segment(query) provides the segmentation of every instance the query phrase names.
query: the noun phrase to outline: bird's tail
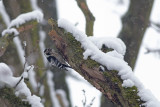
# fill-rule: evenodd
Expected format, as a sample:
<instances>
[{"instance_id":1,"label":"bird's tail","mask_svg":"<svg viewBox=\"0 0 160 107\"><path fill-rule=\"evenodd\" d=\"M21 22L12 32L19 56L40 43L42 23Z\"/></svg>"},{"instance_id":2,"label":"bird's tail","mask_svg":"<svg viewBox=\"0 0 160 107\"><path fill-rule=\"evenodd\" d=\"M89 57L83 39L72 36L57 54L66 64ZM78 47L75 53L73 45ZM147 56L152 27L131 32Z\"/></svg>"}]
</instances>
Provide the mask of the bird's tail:
<instances>
[{"instance_id":1,"label":"bird's tail","mask_svg":"<svg viewBox=\"0 0 160 107\"><path fill-rule=\"evenodd\" d=\"M62 64L64 68L72 68L72 67L65 64Z\"/></svg>"}]
</instances>

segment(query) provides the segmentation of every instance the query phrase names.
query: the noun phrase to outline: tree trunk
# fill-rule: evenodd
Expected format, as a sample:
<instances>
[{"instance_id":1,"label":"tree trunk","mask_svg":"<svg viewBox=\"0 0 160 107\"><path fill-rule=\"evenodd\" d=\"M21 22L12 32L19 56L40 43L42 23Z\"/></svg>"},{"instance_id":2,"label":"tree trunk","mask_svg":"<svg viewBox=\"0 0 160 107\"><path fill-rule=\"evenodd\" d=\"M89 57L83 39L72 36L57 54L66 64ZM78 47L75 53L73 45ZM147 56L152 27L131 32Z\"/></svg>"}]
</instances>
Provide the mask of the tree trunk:
<instances>
[{"instance_id":1,"label":"tree trunk","mask_svg":"<svg viewBox=\"0 0 160 107\"><path fill-rule=\"evenodd\" d=\"M145 32L149 24L149 20L154 0L140 0L138 1L134 0L130 0L130 6L128 11L122 19L122 22L123 26L121 31L118 37L122 39L126 45L127 47L126 53L124 58L132 68L133 70L137 59L137 58L142 41Z\"/></svg>"}]
</instances>

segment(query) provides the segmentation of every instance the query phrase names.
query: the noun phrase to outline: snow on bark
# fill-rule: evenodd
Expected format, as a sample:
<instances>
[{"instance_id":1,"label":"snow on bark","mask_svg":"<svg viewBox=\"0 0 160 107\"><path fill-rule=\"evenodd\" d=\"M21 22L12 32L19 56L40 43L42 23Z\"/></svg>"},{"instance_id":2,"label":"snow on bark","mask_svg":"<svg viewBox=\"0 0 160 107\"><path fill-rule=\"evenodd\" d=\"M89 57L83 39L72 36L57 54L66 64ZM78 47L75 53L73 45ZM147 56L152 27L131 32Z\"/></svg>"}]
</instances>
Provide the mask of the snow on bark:
<instances>
[{"instance_id":1,"label":"snow on bark","mask_svg":"<svg viewBox=\"0 0 160 107\"><path fill-rule=\"evenodd\" d=\"M14 26L18 27L23 24L29 21L34 20L38 20L36 21L41 22L43 19L43 13L42 12L38 10L35 10L33 11L19 15L18 17L12 20L8 28L14 27Z\"/></svg>"},{"instance_id":2,"label":"snow on bark","mask_svg":"<svg viewBox=\"0 0 160 107\"><path fill-rule=\"evenodd\" d=\"M14 33L14 35L18 35L19 33L15 28L11 28L11 27L16 26L18 26L27 22L28 21L37 19L35 20L40 21L44 20L43 19L43 13L41 11L37 10L30 12L19 15L17 18L10 22L10 20L8 14L4 11L2 15L5 15L7 18L7 22L11 23L9 24L5 24L9 27L2 32L2 36L6 35L4 34L9 34ZM13 39L13 40L17 48L17 49L20 59L22 65L25 64L25 53L20 40L18 36ZM24 72L22 76L25 78L26 75L29 75L29 77L28 77L32 87L35 92L37 91L37 83L35 79L35 74L34 69L33 71L34 65L31 71L30 69L30 72ZM5 8L1 2L0 1L0 6L4 8L3 10L5 10ZM28 63L26 61L26 67L31 67L27 65L29 64ZM24 46L28 45L27 44L25 40L25 43L23 43ZM24 69L26 69L25 67Z\"/></svg>"},{"instance_id":3,"label":"snow on bark","mask_svg":"<svg viewBox=\"0 0 160 107\"><path fill-rule=\"evenodd\" d=\"M7 13L6 12L3 2L3 0L0 0L0 13L6 25L9 26L10 22L10 19Z\"/></svg>"},{"instance_id":4,"label":"snow on bark","mask_svg":"<svg viewBox=\"0 0 160 107\"><path fill-rule=\"evenodd\" d=\"M4 63L0 63L0 88L2 88L6 86L10 88L15 88L15 95L21 98L21 97L25 98L24 97L26 98L24 100L28 101L29 104L31 104L31 107L44 107L42 103L41 104L41 100L40 97L39 97L35 95L31 95L31 91L30 90L27 86L24 81L24 80L23 78L17 86L16 85L19 81L21 77L13 77L13 75L11 69Z\"/></svg>"},{"instance_id":5,"label":"snow on bark","mask_svg":"<svg viewBox=\"0 0 160 107\"><path fill-rule=\"evenodd\" d=\"M84 59L87 59L89 55L91 59L96 61L101 64L107 67L108 70L115 70L119 72L118 75L120 75L123 82L122 86L127 87L136 86L138 89L138 95L140 96L141 100L145 101L144 105L147 107L158 107L160 106L160 102L156 99L150 91L148 91L134 74L132 71L131 67L129 66L128 65L123 59L116 56L112 55L112 53L108 54L106 54L98 49L101 47L101 44L105 44L107 47L111 47L112 48L123 55L125 54L125 46L121 45L125 43L119 43L121 42L117 41L119 39L111 39L111 38L106 41L107 43L100 41L101 43L97 45L98 44L94 42L94 39L89 39L86 34L85 34L79 30L72 24L66 20L64 19L59 19L58 22L58 27L64 28L67 31L71 33L72 33L76 40L80 42L85 51L83 54L84 55ZM116 42L118 43L115 43Z\"/></svg>"},{"instance_id":6,"label":"snow on bark","mask_svg":"<svg viewBox=\"0 0 160 107\"><path fill-rule=\"evenodd\" d=\"M3 30L2 35L3 36L6 34L12 34L12 32L15 36L20 34L19 33L15 28L10 28L12 29L7 29Z\"/></svg>"},{"instance_id":7,"label":"snow on bark","mask_svg":"<svg viewBox=\"0 0 160 107\"><path fill-rule=\"evenodd\" d=\"M25 96L26 99L32 107L43 107L43 105L41 102L41 98L35 95L31 95L30 89L27 86L24 82L24 78L29 78L31 84L35 92L36 89L37 91L37 85L34 75L35 77L35 73L33 70L34 66L28 66L27 62L26 65L25 71L22 75L21 77L14 77L12 76L12 72L9 67L5 64L4 63L0 63L0 88L2 88L5 86L12 88L15 88L15 95L21 97ZM43 20L43 14L40 10L36 10L31 12L25 13L20 15L15 19L10 22L10 19L8 15L5 10L5 8L2 0L0 0L0 14L1 14L4 21L8 28L2 32L2 36L4 36L6 34L10 34L14 33L14 35L18 35L19 33L15 28L11 28L15 26L18 27L20 27L18 26L27 22L27 21L36 20L39 22ZM17 50L21 60L22 66L25 62L25 57L24 59L25 54L20 41L19 37L15 37L13 40L17 47ZM23 78L17 86L15 85L18 83L21 78L22 76ZM29 70L28 71L30 72L26 72L28 68L32 68ZM15 87L16 86L16 89Z\"/></svg>"},{"instance_id":8,"label":"snow on bark","mask_svg":"<svg viewBox=\"0 0 160 107\"><path fill-rule=\"evenodd\" d=\"M103 45L109 48L111 48L115 50L120 54L125 55L126 49L126 47L124 43L121 39L117 38L109 37L105 37L101 38L90 36L92 37L88 37L88 39L94 43L99 49L101 49Z\"/></svg>"},{"instance_id":9,"label":"snow on bark","mask_svg":"<svg viewBox=\"0 0 160 107\"><path fill-rule=\"evenodd\" d=\"M125 87L133 87L134 85L134 83L129 79L125 80L124 79L122 86Z\"/></svg>"}]
</instances>

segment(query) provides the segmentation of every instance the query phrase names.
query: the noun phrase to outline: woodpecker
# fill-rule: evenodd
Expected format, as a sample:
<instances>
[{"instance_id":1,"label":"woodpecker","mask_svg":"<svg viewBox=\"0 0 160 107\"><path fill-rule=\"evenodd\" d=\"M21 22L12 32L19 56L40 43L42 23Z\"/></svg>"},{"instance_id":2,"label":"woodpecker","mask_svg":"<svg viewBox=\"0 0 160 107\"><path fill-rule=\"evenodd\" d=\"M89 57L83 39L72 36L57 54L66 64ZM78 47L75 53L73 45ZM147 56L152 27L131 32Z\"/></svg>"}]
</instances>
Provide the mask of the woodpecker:
<instances>
[{"instance_id":1,"label":"woodpecker","mask_svg":"<svg viewBox=\"0 0 160 107\"><path fill-rule=\"evenodd\" d=\"M46 57L48 61L51 65L51 66L58 67L60 69L73 68L71 67L65 64L67 63L61 58L59 54L54 51L53 49L48 48L44 50L44 54Z\"/></svg>"}]
</instances>

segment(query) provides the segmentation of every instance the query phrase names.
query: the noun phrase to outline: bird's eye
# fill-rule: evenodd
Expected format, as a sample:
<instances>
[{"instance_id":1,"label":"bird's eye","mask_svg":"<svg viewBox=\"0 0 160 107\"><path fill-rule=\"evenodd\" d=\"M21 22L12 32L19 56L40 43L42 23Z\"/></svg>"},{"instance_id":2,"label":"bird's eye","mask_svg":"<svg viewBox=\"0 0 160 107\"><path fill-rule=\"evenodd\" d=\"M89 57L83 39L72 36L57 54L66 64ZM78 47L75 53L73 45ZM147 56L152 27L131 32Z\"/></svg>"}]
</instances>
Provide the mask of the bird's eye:
<instances>
[{"instance_id":1,"label":"bird's eye","mask_svg":"<svg viewBox=\"0 0 160 107\"><path fill-rule=\"evenodd\" d=\"M44 50L44 53L50 52L49 51L48 47L47 49Z\"/></svg>"}]
</instances>

